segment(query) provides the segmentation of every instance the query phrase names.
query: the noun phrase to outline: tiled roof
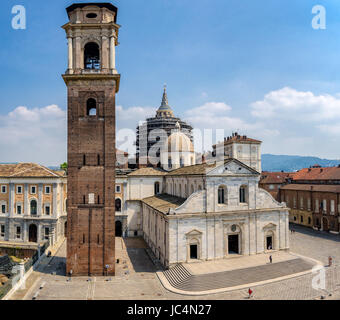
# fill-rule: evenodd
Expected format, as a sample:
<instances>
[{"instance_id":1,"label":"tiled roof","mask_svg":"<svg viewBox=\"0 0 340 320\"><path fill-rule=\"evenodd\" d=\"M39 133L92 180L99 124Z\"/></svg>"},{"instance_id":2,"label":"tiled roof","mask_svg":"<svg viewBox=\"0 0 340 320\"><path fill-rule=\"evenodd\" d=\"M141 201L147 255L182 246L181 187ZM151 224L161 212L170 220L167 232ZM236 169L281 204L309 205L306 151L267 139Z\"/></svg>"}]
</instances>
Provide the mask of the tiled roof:
<instances>
[{"instance_id":1,"label":"tiled roof","mask_svg":"<svg viewBox=\"0 0 340 320\"><path fill-rule=\"evenodd\" d=\"M263 171L261 175L261 178L260 183L263 184L280 184L285 183L287 178L291 178L293 177L295 173L277 172L269 172Z\"/></svg>"},{"instance_id":2,"label":"tiled roof","mask_svg":"<svg viewBox=\"0 0 340 320\"><path fill-rule=\"evenodd\" d=\"M168 176L187 175L204 175L218 166L222 164L222 162L209 162L211 163L206 163L189 166L186 166L172 171L167 174ZM229 162L233 161L237 163L241 166L244 166L255 174L259 174L257 171L236 159L232 158L228 158L224 159L224 164L226 164Z\"/></svg>"},{"instance_id":3,"label":"tiled roof","mask_svg":"<svg viewBox=\"0 0 340 320\"><path fill-rule=\"evenodd\" d=\"M141 201L153 208L165 214L168 213L170 208L174 209L179 207L180 206L184 203L186 199L181 198L165 194L162 194L154 196L146 198L145 198Z\"/></svg>"},{"instance_id":4,"label":"tiled roof","mask_svg":"<svg viewBox=\"0 0 340 320\"><path fill-rule=\"evenodd\" d=\"M248 143L261 144L262 142L262 141L250 138L244 135L242 135L242 136L237 133L232 134L234 135L228 137L224 139L224 145L227 145L235 142L238 143ZM221 145L221 142L217 144L217 145ZM216 145L212 146L215 147L216 147Z\"/></svg>"},{"instance_id":5,"label":"tiled roof","mask_svg":"<svg viewBox=\"0 0 340 320\"><path fill-rule=\"evenodd\" d=\"M325 167L323 168L308 168L302 169L294 174L293 178L294 182L296 180L340 180L340 167Z\"/></svg>"},{"instance_id":6,"label":"tiled roof","mask_svg":"<svg viewBox=\"0 0 340 320\"><path fill-rule=\"evenodd\" d=\"M167 174L167 172L161 169L157 168L149 167L145 167L147 168L141 168L127 175L132 176L148 176L146 175L153 176L163 176Z\"/></svg>"},{"instance_id":7,"label":"tiled roof","mask_svg":"<svg viewBox=\"0 0 340 320\"><path fill-rule=\"evenodd\" d=\"M40 165L32 163L19 163L17 164L0 164L0 177L11 178L9 177L16 178L20 178L22 177L27 178L31 177L35 178L36 177L55 178L64 177L64 171L56 171L52 170Z\"/></svg>"},{"instance_id":8,"label":"tiled roof","mask_svg":"<svg viewBox=\"0 0 340 320\"><path fill-rule=\"evenodd\" d=\"M324 185L304 184L299 184L295 183L297 184L289 184L282 187L281 186L281 190L287 190L306 191L327 192L338 193L340 193L340 185Z\"/></svg>"},{"instance_id":9,"label":"tiled roof","mask_svg":"<svg viewBox=\"0 0 340 320\"><path fill-rule=\"evenodd\" d=\"M181 168L176 169L172 171L167 174L168 176L179 175L201 175L206 173L209 168L214 168L215 166L215 164L209 164L205 163L203 164L199 164L190 166L186 166Z\"/></svg>"}]
</instances>

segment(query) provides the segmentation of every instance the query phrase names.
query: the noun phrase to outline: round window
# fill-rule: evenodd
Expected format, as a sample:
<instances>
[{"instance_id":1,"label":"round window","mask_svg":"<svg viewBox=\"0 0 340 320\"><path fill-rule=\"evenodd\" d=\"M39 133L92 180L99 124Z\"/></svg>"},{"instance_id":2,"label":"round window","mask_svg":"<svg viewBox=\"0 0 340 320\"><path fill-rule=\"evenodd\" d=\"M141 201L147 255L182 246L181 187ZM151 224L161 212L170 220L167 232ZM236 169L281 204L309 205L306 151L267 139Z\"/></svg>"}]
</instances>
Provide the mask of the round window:
<instances>
[{"instance_id":1,"label":"round window","mask_svg":"<svg viewBox=\"0 0 340 320\"><path fill-rule=\"evenodd\" d=\"M92 18L90 19L95 18L97 17L97 14L95 13L89 13L85 16L88 18Z\"/></svg>"},{"instance_id":2,"label":"round window","mask_svg":"<svg viewBox=\"0 0 340 320\"><path fill-rule=\"evenodd\" d=\"M237 230L237 226L236 225L232 225L231 228L232 232L235 232Z\"/></svg>"}]
</instances>

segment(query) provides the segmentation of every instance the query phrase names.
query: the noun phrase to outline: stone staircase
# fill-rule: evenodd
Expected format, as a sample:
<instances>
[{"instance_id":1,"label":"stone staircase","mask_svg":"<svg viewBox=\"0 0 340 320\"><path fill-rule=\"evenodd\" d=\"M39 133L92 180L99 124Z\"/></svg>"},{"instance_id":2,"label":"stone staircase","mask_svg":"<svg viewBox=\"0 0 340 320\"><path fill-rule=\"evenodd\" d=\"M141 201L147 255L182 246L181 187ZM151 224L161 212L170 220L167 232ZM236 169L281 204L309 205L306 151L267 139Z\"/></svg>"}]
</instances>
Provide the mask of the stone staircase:
<instances>
[{"instance_id":1,"label":"stone staircase","mask_svg":"<svg viewBox=\"0 0 340 320\"><path fill-rule=\"evenodd\" d=\"M242 269L206 274L196 275L192 275L182 264L178 264L174 267L164 272L163 273L170 285L179 290L195 292L202 291L206 291L233 287L274 279L307 271L312 269L315 263L299 258L292 260Z\"/></svg>"},{"instance_id":2,"label":"stone staircase","mask_svg":"<svg viewBox=\"0 0 340 320\"><path fill-rule=\"evenodd\" d=\"M182 264L177 264L176 266L171 268L171 269L164 271L163 273L166 278L171 285L176 288L180 288L181 287L183 283L185 283L190 280L193 276Z\"/></svg>"}]
</instances>

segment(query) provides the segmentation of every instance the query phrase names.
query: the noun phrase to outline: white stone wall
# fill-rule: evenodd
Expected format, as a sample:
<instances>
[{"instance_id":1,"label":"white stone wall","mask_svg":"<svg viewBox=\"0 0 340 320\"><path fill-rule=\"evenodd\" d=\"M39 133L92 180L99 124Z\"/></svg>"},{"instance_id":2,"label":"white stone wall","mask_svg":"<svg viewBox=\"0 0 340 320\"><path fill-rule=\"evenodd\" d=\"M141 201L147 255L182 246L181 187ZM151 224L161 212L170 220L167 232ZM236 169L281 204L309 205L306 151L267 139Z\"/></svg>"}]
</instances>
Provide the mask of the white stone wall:
<instances>
[{"instance_id":1,"label":"white stone wall","mask_svg":"<svg viewBox=\"0 0 340 320\"><path fill-rule=\"evenodd\" d=\"M263 253L267 250L266 245L266 236L267 232L272 232L273 236L273 250L285 250L289 248L288 219L288 210L281 211L269 211L252 213L248 212L243 214L223 215L218 216L214 215L203 216L199 214L197 217L191 216L187 218L180 216L172 216L169 219L169 265L184 262L191 262L188 253L188 238L191 232L198 234L200 233L199 260L211 260L231 257L228 253L228 235L234 234L231 230L231 226L237 226L237 230L236 234L239 234L239 250L241 255L249 255Z\"/></svg>"}]
</instances>

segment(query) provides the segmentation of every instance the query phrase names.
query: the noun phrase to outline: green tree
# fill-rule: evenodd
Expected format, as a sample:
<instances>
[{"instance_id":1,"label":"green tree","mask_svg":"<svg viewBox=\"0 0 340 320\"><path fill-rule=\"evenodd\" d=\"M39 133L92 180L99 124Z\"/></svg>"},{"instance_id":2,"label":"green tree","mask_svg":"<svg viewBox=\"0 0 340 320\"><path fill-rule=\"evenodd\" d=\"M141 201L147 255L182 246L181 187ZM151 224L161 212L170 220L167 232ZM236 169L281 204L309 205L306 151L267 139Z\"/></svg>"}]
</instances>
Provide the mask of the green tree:
<instances>
[{"instance_id":1,"label":"green tree","mask_svg":"<svg viewBox=\"0 0 340 320\"><path fill-rule=\"evenodd\" d=\"M64 163L60 165L60 169L65 171L67 173L68 166L67 162L64 162Z\"/></svg>"}]
</instances>

